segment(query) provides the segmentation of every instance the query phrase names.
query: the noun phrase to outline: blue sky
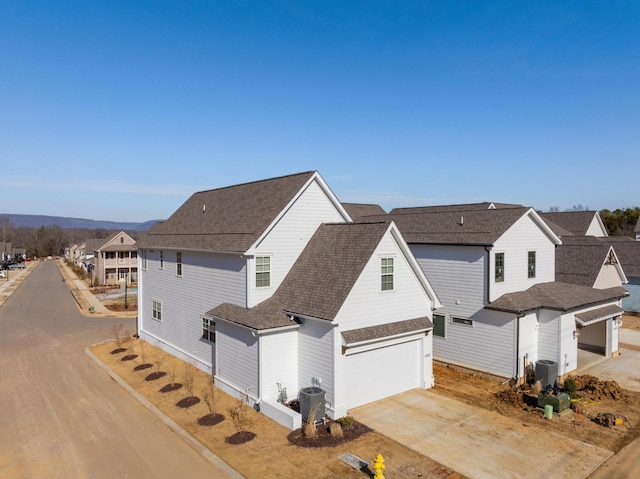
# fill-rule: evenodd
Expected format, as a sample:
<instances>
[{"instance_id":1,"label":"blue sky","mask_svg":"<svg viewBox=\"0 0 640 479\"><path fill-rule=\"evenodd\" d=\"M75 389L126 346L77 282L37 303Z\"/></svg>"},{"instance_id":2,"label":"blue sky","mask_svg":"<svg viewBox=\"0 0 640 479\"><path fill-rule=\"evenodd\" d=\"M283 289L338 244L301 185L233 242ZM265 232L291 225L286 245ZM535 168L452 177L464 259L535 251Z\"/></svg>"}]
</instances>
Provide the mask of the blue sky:
<instances>
[{"instance_id":1,"label":"blue sky","mask_svg":"<svg viewBox=\"0 0 640 479\"><path fill-rule=\"evenodd\" d=\"M54 1L0 1L0 213L42 214L119 221L143 221L169 217L193 192L309 170L318 170L343 202L378 203L388 210L393 207L490 201L519 203L545 210L554 205L564 209L579 204L595 209L640 206L640 2L525 1L315 1Z\"/></svg>"}]
</instances>

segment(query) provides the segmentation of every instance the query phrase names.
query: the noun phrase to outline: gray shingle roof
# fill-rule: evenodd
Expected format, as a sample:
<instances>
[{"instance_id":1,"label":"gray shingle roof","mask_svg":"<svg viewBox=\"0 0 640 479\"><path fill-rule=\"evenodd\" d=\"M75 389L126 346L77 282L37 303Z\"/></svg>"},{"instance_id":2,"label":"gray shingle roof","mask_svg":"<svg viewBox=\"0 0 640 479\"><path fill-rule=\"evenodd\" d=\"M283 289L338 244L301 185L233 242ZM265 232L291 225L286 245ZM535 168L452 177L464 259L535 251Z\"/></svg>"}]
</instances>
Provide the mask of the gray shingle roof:
<instances>
[{"instance_id":1,"label":"gray shingle roof","mask_svg":"<svg viewBox=\"0 0 640 479\"><path fill-rule=\"evenodd\" d=\"M575 318L577 322L583 326L588 325L600 320L604 319L608 319L617 316L621 315L624 311L622 308L616 305L609 305L604 307L595 309L584 313L576 314Z\"/></svg>"},{"instance_id":2,"label":"gray shingle roof","mask_svg":"<svg viewBox=\"0 0 640 479\"><path fill-rule=\"evenodd\" d=\"M346 203L342 203L343 206L354 221L358 222L362 220L367 220L367 217L374 216L386 215L386 211L379 205L375 204L366 204Z\"/></svg>"},{"instance_id":3,"label":"gray shingle roof","mask_svg":"<svg viewBox=\"0 0 640 479\"><path fill-rule=\"evenodd\" d=\"M157 223L137 242L137 246L143 248L154 247L163 248L203 250L223 252L244 252L248 250L271 223L316 172L311 171L195 193L166 221Z\"/></svg>"},{"instance_id":4,"label":"gray shingle roof","mask_svg":"<svg viewBox=\"0 0 640 479\"><path fill-rule=\"evenodd\" d=\"M487 309L502 311L518 314L539 309L549 309L561 311L567 311L619 299L628 295L627 291L621 287L608 288L603 290L580 285L557 282L549 282L537 284L524 291L505 294L485 307Z\"/></svg>"},{"instance_id":5,"label":"gray shingle roof","mask_svg":"<svg viewBox=\"0 0 640 479\"><path fill-rule=\"evenodd\" d=\"M350 344L378 339L419 331L425 331L433 329L433 324L427 317L419 318L368 327L341 332L346 344Z\"/></svg>"},{"instance_id":6,"label":"gray shingle roof","mask_svg":"<svg viewBox=\"0 0 640 479\"><path fill-rule=\"evenodd\" d=\"M528 212L530 208L518 205L494 204L495 208L488 209L492 203L481 203L470 205L457 205L393 209L388 216L396 223L407 243L422 244L454 244L477 245L492 245L501 236L521 217Z\"/></svg>"},{"instance_id":7,"label":"gray shingle roof","mask_svg":"<svg viewBox=\"0 0 640 479\"><path fill-rule=\"evenodd\" d=\"M593 286L599 274L611 248L610 244L606 240L609 238L601 238L582 236L563 236L561 245L556 248L555 258L556 276L557 281L588 286Z\"/></svg>"},{"instance_id":8,"label":"gray shingle roof","mask_svg":"<svg viewBox=\"0 0 640 479\"><path fill-rule=\"evenodd\" d=\"M578 236L582 236L586 235L588 229L596 213L595 211L570 211L566 212L551 212L539 213L543 218L571 233L571 235ZM563 235L556 231L556 234Z\"/></svg>"},{"instance_id":9,"label":"gray shingle roof","mask_svg":"<svg viewBox=\"0 0 640 479\"><path fill-rule=\"evenodd\" d=\"M293 324L287 315L297 315L317 318L330 321L334 319L384 234L390 226L389 222L368 223L323 224L318 229L305 248L296 262L272 297L250 309L224 304L210 310L209 315L259 330L281 327Z\"/></svg>"},{"instance_id":10,"label":"gray shingle roof","mask_svg":"<svg viewBox=\"0 0 640 479\"><path fill-rule=\"evenodd\" d=\"M611 242L620 262L620 264L627 277L640 277L640 242L626 237L608 237L607 240Z\"/></svg>"}]
</instances>

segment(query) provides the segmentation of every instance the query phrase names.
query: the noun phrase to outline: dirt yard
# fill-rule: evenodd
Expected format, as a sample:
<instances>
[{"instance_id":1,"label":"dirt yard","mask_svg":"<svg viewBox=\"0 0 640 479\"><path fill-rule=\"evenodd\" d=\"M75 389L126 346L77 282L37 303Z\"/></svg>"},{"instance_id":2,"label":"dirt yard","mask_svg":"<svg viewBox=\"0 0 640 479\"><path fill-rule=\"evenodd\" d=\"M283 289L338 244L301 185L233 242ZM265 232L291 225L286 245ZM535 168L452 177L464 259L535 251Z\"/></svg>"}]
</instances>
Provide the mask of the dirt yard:
<instances>
[{"instance_id":1,"label":"dirt yard","mask_svg":"<svg viewBox=\"0 0 640 479\"><path fill-rule=\"evenodd\" d=\"M380 453L385 458L385 476L397 479L422 478L461 478L459 474L374 431L367 432L351 440L345 440L352 434L348 427L344 431L345 439L327 440L327 434L319 434L318 439L305 439L303 431L292 432L250 408L242 409L246 416L246 426L241 429L254 434L239 434L232 417L238 409L239 402L216 388L214 392L214 412L209 409L207 402L211 403L210 376L198 370L193 371L192 395L188 393L189 375L185 363L145 342L133 338L119 348L115 341L92 347L91 352L144 397L191 434L218 456L249 479L269 477L290 479L299 477L361 479L368 476L372 478L371 470L357 471L337 458L345 453L350 452L370 462ZM306 447L293 444L302 442L306 446L316 441L321 445L328 442L338 444L333 446ZM225 416L221 422L218 415Z\"/></svg>"},{"instance_id":2,"label":"dirt yard","mask_svg":"<svg viewBox=\"0 0 640 479\"><path fill-rule=\"evenodd\" d=\"M603 381L592 376L576 376L578 399L571 404L578 412L570 412L550 421L544 418L541 409L537 408L537 395L525 388L512 388L508 385L502 385L499 381L441 365L434 365L435 391L476 406L497 412L503 415L517 418L524 424L533 425L616 452L640 435L640 393L625 390L613 381ZM624 424L610 428L600 425L592 420L600 413L609 413L624 419ZM640 317L625 315L623 321L623 327L640 331Z\"/></svg>"},{"instance_id":3,"label":"dirt yard","mask_svg":"<svg viewBox=\"0 0 640 479\"><path fill-rule=\"evenodd\" d=\"M211 402L207 388L211 377L196 369L192 394L188 393L186 363L138 339L130 339L124 346L125 350L112 354L118 347L115 341L93 347L93 353L138 392L248 479L267 477L363 478L363 473L348 466L337 458L348 451L370 462L380 453L385 459L385 474L396 479L413 478L459 478L459 474L374 431L367 432L350 440L350 430L344 429L345 440L327 439L327 434L319 434L318 439L305 439L303 431L290 431L249 408L246 412L248 425L243 428L251 439L245 443L234 424L231 411L238 408L239 402L219 390L214 390L214 412L209 409L207 402ZM440 365L434 365L435 392L520 420L524 425L533 425L616 452L640 435L640 394L622 389L615 383L588 376L576 377L578 399L571 407L579 409L577 413L570 411L549 421L536 406L535 394L520 388L512 388L492 379ZM610 428L598 424L592 420L600 413L609 413L624 419L624 423ZM640 330L640 316L625 316L623 327ZM320 447L302 447L314 442ZM320 446L326 443L337 444L332 446Z\"/></svg>"}]
</instances>

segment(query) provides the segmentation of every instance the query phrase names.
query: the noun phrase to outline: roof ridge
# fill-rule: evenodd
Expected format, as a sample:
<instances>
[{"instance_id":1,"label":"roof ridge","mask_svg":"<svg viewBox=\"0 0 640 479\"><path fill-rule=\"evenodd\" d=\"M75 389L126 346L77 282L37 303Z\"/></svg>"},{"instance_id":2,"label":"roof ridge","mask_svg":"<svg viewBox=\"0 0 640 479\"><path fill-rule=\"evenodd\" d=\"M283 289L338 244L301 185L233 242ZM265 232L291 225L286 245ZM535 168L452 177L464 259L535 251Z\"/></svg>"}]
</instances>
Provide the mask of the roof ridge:
<instances>
[{"instance_id":1,"label":"roof ridge","mask_svg":"<svg viewBox=\"0 0 640 479\"><path fill-rule=\"evenodd\" d=\"M257 184L277 180L287 178L293 178L293 177L317 173L317 170L311 170L302 172L284 175L279 176L240 183L232 185L223 186L215 188L212 188L195 192L194 194L205 193L213 191L219 191L232 188Z\"/></svg>"}]
</instances>

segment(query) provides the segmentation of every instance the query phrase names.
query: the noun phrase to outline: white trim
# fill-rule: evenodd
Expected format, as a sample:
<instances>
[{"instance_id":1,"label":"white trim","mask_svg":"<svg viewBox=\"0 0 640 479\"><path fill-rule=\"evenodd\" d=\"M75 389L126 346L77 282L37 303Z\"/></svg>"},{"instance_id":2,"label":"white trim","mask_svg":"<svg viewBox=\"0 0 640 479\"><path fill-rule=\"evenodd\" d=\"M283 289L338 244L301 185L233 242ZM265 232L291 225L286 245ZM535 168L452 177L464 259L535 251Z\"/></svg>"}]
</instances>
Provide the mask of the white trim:
<instances>
[{"instance_id":1,"label":"white trim","mask_svg":"<svg viewBox=\"0 0 640 479\"><path fill-rule=\"evenodd\" d=\"M429 330L425 329L405 334L365 341L343 345L343 355L346 356L373 350L417 340L424 339L425 333Z\"/></svg>"}]
</instances>

